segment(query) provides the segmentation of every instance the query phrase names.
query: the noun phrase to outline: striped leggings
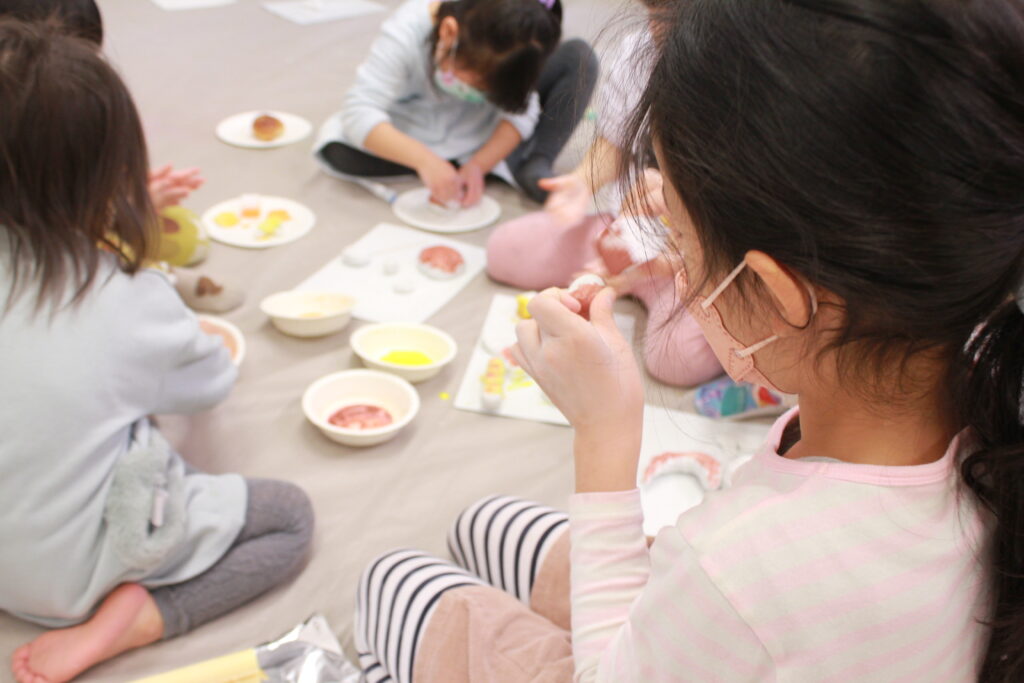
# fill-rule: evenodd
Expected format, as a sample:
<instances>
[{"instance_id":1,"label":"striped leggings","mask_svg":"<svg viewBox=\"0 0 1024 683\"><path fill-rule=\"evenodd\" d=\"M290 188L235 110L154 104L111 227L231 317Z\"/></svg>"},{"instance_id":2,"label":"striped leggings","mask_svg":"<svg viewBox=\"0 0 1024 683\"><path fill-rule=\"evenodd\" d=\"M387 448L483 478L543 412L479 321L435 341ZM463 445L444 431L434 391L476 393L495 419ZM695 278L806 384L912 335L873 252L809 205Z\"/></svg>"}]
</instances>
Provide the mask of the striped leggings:
<instances>
[{"instance_id":1,"label":"striped leggings","mask_svg":"<svg viewBox=\"0 0 1024 683\"><path fill-rule=\"evenodd\" d=\"M390 682L407 683L411 681L418 647L437 603L446 592L460 587L489 585L503 590L528 606L535 579L549 550L568 529L567 514L517 498L494 496L479 501L460 513L448 535L448 548L454 564L414 550L397 550L382 555L370 564L361 577L356 600L355 644L367 683Z\"/></svg>"}]
</instances>

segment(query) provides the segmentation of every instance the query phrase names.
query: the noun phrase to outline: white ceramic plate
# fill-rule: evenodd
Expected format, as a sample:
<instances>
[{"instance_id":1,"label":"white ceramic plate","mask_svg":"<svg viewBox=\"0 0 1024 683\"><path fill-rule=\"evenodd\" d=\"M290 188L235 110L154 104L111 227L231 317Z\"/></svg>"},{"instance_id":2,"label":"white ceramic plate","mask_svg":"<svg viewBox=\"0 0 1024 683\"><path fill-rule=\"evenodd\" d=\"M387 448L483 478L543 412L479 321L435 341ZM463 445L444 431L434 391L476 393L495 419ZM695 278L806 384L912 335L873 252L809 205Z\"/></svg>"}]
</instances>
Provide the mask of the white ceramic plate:
<instances>
[{"instance_id":1,"label":"white ceramic plate","mask_svg":"<svg viewBox=\"0 0 1024 683\"><path fill-rule=\"evenodd\" d=\"M260 195L261 218L255 219L248 219L233 227L225 227L217 224L216 217L222 213L229 212L241 215L241 196L220 203L207 210L203 215L202 220L211 238L219 242L237 247L259 249L282 245L298 240L311 230L315 224L315 214L305 206L292 200L280 197ZM266 237L258 227L269 212L281 208L290 214L291 219L283 223L273 235Z\"/></svg>"},{"instance_id":2,"label":"white ceramic plate","mask_svg":"<svg viewBox=\"0 0 1024 683\"><path fill-rule=\"evenodd\" d=\"M395 215L404 222L412 226L433 232L448 234L469 232L483 228L495 222L501 216L501 208L495 200L485 195L481 199L475 206L449 211L431 204L429 200L429 188L419 188L400 194L392 206Z\"/></svg>"},{"instance_id":3,"label":"white ceramic plate","mask_svg":"<svg viewBox=\"0 0 1024 683\"><path fill-rule=\"evenodd\" d=\"M253 149L265 149L285 146L303 140L312 132L312 124L307 120L299 116L283 112L266 110L246 112L234 115L225 119L219 123L216 129L216 135L221 141L234 146ZM269 114L279 119L284 125L284 133L278 138L272 141L259 140L253 135L252 128L253 120L264 114Z\"/></svg>"}]
</instances>

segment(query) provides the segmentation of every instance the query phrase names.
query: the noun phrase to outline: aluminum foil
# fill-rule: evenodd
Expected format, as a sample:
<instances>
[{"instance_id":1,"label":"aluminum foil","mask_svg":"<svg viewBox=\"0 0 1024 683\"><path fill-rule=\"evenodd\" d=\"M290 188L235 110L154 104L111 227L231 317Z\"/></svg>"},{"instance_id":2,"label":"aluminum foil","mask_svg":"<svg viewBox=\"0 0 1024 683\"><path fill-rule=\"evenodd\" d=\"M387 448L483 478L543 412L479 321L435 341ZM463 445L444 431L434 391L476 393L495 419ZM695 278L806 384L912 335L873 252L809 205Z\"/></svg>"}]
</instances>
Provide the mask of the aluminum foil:
<instances>
[{"instance_id":1,"label":"aluminum foil","mask_svg":"<svg viewBox=\"0 0 1024 683\"><path fill-rule=\"evenodd\" d=\"M297 626L279 639L256 648L257 659L266 679L272 683L360 683L361 672L346 659L325 618L321 615L315 615L303 623Z\"/></svg>"}]
</instances>

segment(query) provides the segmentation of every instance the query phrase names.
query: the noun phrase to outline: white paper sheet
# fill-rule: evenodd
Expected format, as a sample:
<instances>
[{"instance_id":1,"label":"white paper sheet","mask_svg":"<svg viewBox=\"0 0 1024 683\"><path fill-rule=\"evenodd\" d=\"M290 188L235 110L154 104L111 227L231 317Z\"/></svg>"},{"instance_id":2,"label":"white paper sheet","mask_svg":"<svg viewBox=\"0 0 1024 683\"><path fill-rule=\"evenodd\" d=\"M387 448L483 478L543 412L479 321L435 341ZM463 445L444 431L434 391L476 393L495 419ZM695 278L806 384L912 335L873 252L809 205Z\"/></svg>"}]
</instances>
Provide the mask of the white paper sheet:
<instances>
[{"instance_id":1,"label":"white paper sheet","mask_svg":"<svg viewBox=\"0 0 1024 683\"><path fill-rule=\"evenodd\" d=\"M300 25L308 25L362 16L386 10L383 5L366 0L291 0L290 1L266 2L263 6L272 13Z\"/></svg>"},{"instance_id":2,"label":"white paper sheet","mask_svg":"<svg viewBox=\"0 0 1024 683\"><path fill-rule=\"evenodd\" d=\"M515 327L518 321L516 297L508 295L495 295L461 384L454 403L456 408L473 412L478 412L505 417L567 426L569 422L565 418L521 368L513 367L506 359L505 396L496 410L487 410L482 404L483 389L481 379L491 358L501 353L502 348L515 343ZM633 339L636 319L629 315L615 314L619 328L627 339Z\"/></svg>"},{"instance_id":3,"label":"white paper sheet","mask_svg":"<svg viewBox=\"0 0 1024 683\"><path fill-rule=\"evenodd\" d=\"M152 0L156 5L165 10L170 11L199 9L223 6L235 3L238 0Z\"/></svg>"},{"instance_id":4,"label":"white paper sheet","mask_svg":"<svg viewBox=\"0 0 1024 683\"><path fill-rule=\"evenodd\" d=\"M327 264L296 287L300 290L324 290L342 292L357 299L353 315L359 319L371 322L424 322L440 309L485 268L486 254L483 249L448 238L397 225L383 223L377 225L356 242L344 249L359 252L370 260L366 265L355 267L345 263L341 254L335 255ZM422 249L438 245L450 246L460 252L465 262L463 273L451 279L439 280L420 273L417 265L418 255ZM398 293L395 286L402 283L412 285L412 292ZM396 272L390 273L384 269L389 265L396 267Z\"/></svg>"},{"instance_id":5,"label":"white paper sheet","mask_svg":"<svg viewBox=\"0 0 1024 683\"><path fill-rule=\"evenodd\" d=\"M714 420L697 415L648 404L645 408L643 435L638 471L644 517L644 532L652 537L663 527L673 525L681 514L702 501L706 493L696 477L685 473L667 473L646 484L642 480L652 459L664 453L701 452L717 460L724 470L755 453L762 445L770 429L770 425Z\"/></svg>"}]
</instances>

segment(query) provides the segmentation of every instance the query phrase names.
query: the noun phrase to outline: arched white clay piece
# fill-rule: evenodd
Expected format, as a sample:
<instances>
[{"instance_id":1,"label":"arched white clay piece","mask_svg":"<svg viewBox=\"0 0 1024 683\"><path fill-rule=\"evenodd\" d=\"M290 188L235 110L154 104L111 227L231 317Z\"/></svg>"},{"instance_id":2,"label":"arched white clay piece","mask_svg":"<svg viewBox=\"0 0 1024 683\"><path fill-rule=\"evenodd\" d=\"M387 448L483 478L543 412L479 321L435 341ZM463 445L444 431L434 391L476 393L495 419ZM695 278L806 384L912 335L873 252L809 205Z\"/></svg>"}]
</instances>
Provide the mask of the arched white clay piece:
<instances>
[{"instance_id":1,"label":"arched white clay piece","mask_svg":"<svg viewBox=\"0 0 1024 683\"><path fill-rule=\"evenodd\" d=\"M747 455L743 456L740 456L734 459L725 466L722 486L726 488L732 486L737 471L744 465L753 459L753 455Z\"/></svg>"},{"instance_id":2,"label":"arched white clay piece","mask_svg":"<svg viewBox=\"0 0 1024 683\"><path fill-rule=\"evenodd\" d=\"M454 248L442 245L424 248L419 254L417 261L417 266L423 274L434 279L445 280L454 278L462 274L465 269L465 261L462 255Z\"/></svg>"},{"instance_id":3,"label":"arched white clay piece","mask_svg":"<svg viewBox=\"0 0 1024 683\"><path fill-rule=\"evenodd\" d=\"M655 457L650 461L644 473L643 481L646 485L659 476L671 473L683 473L692 475L697 478L705 490L714 490L720 488L722 484L722 468L719 462L711 456L701 452L666 452Z\"/></svg>"},{"instance_id":4,"label":"arched white clay piece","mask_svg":"<svg viewBox=\"0 0 1024 683\"><path fill-rule=\"evenodd\" d=\"M515 344L517 340L514 329L502 328L484 329L481 339L482 346L489 355L494 356L501 356L507 348Z\"/></svg>"},{"instance_id":5,"label":"arched white clay piece","mask_svg":"<svg viewBox=\"0 0 1024 683\"><path fill-rule=\"evenodd\" d=\"M358 248L350 247L343 251L341 257L344 264L355 268L359 268L367 266L371 260L370 254Z\"/></svg>"}]
</instances>

